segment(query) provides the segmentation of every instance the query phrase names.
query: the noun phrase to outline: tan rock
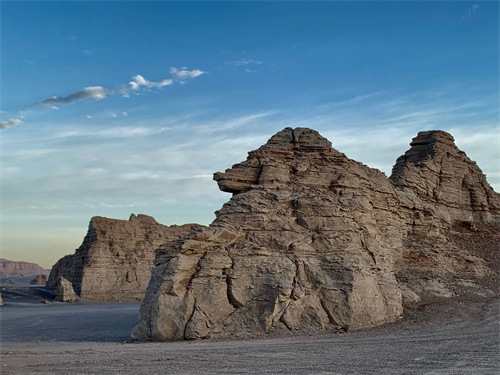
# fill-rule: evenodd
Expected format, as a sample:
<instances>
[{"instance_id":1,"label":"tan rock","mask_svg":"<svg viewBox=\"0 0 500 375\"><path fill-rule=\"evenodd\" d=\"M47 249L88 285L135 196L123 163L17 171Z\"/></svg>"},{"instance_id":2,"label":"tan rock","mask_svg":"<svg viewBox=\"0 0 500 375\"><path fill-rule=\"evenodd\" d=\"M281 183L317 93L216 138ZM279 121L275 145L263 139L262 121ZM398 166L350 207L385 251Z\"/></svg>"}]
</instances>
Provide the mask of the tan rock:
<instances>
[{"instance_id":1,"label":"tan rock","mask_svg":"<svg viewBox=\"0 0 500 375\"><path fill-rule=\"evenodd\" d=\"M57 290L55 299L56 301L65 302L76 302L77 300L77 296L74 290L74 288L71 282L66 279L62 276L59 276L57 280Z\"/></svg>"},{"instance_id":2,"label":"tan rock","mask_svg":"<svg viewBox=\"0 0 500 375\"><path fill-rule=\"evenodd\" d=\"M43 275L38 275L30 281L30 284L45 284L47 281L47 275L45 274L41 274Z\"/></svg>"},{"instance_id":3,"label":"tan rock","mask_svg":"<svg viewBox=\"0 0 500 375\"><path fill-rule=\"evenodd\" d=\"M4 302L3 304L3 300L0 292L0 306L3 306Z\"/></svg>"},{"instance_id":4,"label":"tan rock","mask_svg":"<svg viewBox=\"0 0 500 375\"><path fill-rule=\"evenodd\" d=\"M405 157L398 159L391 180L379 171L352 160L332 148L330 142L313 130L287 128L273 136L263 147L249 153L247 160L213 176L222 191L231 192L234 196L216 213L217 219L207 228L198 229L182 239L161 245L157 250L153 272L133 335L135 339L160 341L207 338L221 336L248 336L282 330L334 330L374 326L400 319L403 312L403 296L406 303L418 303L425 293L446 297L454 294L443 275L452 272L458 277L470 276L478 280L493 273L481 256L452 243L454 225L465 220L483 225L498 220L498 194L491 189L479 168L457 149L450 134L442 132L420 132ZM455 196L465 197L465 191L470 192L465 203ZM443 264L447 270L438 271Z\"/></svg>"},{"instance_id":5,"label":"tan rock","mask_svg":"<svg viewBox=\"0 0 500 375\"><path fill-rule=\"evenodd\" d=\"M0 258L0 276L5 277L20 277L35 276L41 274L47 274L47 270L35 263L26 262L22 261L11 261L6 259Z\"/></svg>"},{"instance_id":6,"label":"tan rock","mask_svg":"<svg viewBox=\"0 0 500 375\"><path fill-rule=\"evenodd\" d=\"M125 299L142 299L151 275L155 250L162 243L177 239L201 226L197 224L176 225L168 226L157 223L154 218L144 215L132 215L128 221L96 217L92 218L87 235L79 249L72 255L68 255L60 259L53 267L46 285L55 286L60 275L73 283L76 293L82 298L103 301Z\"/></svg>"}]
</instances>

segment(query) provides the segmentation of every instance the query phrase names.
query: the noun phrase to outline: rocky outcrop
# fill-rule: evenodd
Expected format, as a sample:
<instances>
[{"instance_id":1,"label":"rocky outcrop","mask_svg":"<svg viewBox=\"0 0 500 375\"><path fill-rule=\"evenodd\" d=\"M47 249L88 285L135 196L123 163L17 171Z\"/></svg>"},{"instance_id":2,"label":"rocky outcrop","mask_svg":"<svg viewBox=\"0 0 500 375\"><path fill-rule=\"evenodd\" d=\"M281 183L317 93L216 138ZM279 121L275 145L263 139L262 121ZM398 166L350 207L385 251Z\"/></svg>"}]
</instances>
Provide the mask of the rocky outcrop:
<instances>
[{"instance_id":1,"label":"rocky outcrop","mask_svg":"<svg viewBox=\"0 0 500 375\"><path fill-rule=\"evenodd\" d=\"M3 304L3 300L0 292L0 306L3 306L4 302Z\"/></svg>"},{"instance_id":2,"label":"rocky outcrop","mask_svg":"<svg viewBox=\"0 0 500 375\"><path fill-rule=\"evenodd\" d=\"M56 284L57 286L57 290L55 300L62 302L77 302L77 296L74 290L72 283L62 276L58 276Z\"/></svg>"},{"instance_id":3,"label":"rocky outcrop","mask_svg":"<svg viewBox=\"0 0 500 375\"><path fill-rule=\"evenodd\" d=\"M457 148L451 135L442 131L425 131L418 134L410 144L410 149L397 159L390 178L396 185L400 201L400 211L404 220L407 232L403 239L403 248L395 257L395 274L402 289L405 302L417 302L422 298L448 297L460 294L466 290L481 295L492 295L498 291L498 262L494 260L499 254L500 232L499 224L500 212L500 194L496 193L488 183L484 174L474 161L470 160L465 153Z\"/></svg>"},{"instance_id":4,"label":"rocky outcrop","mask_svg":"<svg viewBox=\"0 0 500 375\"><path fill-rule=\"evenodd\" d=\"M73 255L68 255L60 259L53 267L46 285L55 287L60 276L70 281L74 287L76 294L82 298L102 301L124 299L142 299L149 281L154 258L155 250L160 244L180 238L193 230L202 227L197 224L193 224L165 226L156 222L154 218L144 215L132 215L128 221L97 217L91 219L88 232L82 244Z\"/></svg>"},{"instance_id":5,"label":"rocky outcrop","mask_svg":"<svg viewBox=\"0 0 500 375\"><path fill-rule=\"evenodd\" d=\"M47 270L37 264L21 261L12 261L0 258L0 277L20 277L35 276L41 274L48 274Z\"/></svg>"},{"instance_id":6,"label":"rocky outcrop","mask_svg":"<svg viewBox=\"0 0 500 375\"><path fill-rule=\"evenodd\" d=\"M446 272L475 281L495 273L479 255L458 247L450 239L454 226L466 219L482 225L498 220L498 194L492 191L479 169L453 145L451 136L443 132L420 133L405 159L399 159L390 180L383 173L352 160L331 147L330 142L311 129L287 128L272 137L263 147L249 153L247 160L213 176L221 190L232 193L233 197L216 214L216 219L209 227L194 231L184 238L160 246L156 253L155 264L133 335L135 339L162 341L230 336L253 336L263 332L337 330L365 327L396 321L402 317L404 303L414 302L430 291L442 292L445 280L432 284L432 276L440 276L439 263L449 268ZM465 181L459 194L478 188L478 192L469 194L469 204L446 195L458 194L456 180ZM419 257L436 262L435 266L414 261ZM469 252L466 260L460 256ZM481 194L489 197L485 202Z\"/></svg>"},{"instance_id":7,"label":"rocky outcrop","mask_svg":"<svg viewBox=\"0 0 500 375\"><path fill-rule=\"evenodd\" d=\"M47 280L47 275L45 274L41 274L43 275L38 275L30 281L30 284L46 284Z\"/></svg>"},{"instance_id":8,"label":"rocky outcrop","mask_svg":"<svg viewBox=\"0 0 500 375\"><path fill-rule=\"evenodd\" d=\"M465 153L457 148L451 135L442 131L425 131L418 134L410 143L411 147L406 153L397 159L390 177L402 192L414 194L423 201L432 205L435 216L449 225L458 221L481 222L494 222L500 214L500 201L499 196L487 182L483 173L474 161L470 160Z\"/></svg>"}]
</instances>

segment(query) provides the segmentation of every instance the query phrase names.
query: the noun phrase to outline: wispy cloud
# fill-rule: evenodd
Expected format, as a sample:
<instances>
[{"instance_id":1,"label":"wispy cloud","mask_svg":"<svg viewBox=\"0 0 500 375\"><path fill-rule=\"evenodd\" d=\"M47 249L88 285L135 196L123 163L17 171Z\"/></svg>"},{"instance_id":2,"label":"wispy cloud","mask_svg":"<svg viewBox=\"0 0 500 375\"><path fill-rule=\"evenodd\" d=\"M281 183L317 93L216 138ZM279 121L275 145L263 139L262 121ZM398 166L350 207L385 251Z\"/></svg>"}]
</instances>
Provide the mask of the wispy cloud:
<instances>
[{"instance_id":1,"label":"wispy cloud","mask_svg":"<svg viewBox=\"0 0 500 375\"><path fill-rule=\"evenodd\" d=\"M477 4L473 4L467 11L467 12L462 18L462 20L470 19L471 18L480 10L480 6Z\"/></svg>"},{"instance_id":2,"label":"wispy cloud","mask_svg":"<svg viewBox=\"0 0 500 375\"><path fill-rule=\"evenodd\" d=\"M93 53L89 50L83 50L83 53L88 56L89 56Z\"/></svg>"},{"instance_id":3,"label":"wispy cloud","mask_svg":"<svg viewBox=\"0 0 500 375\"><path fill-rule=\"evenodd\" d=\"M170 79L165 79L161 81L157 82L147 81L144 77L140 75L137 75L132 77L132 81L128 84L130 85L132 90L137 90L142 87L153 88L160 88L166 86L172 85L174 80Z\"/></svg>"},{"instance_id":4,"label":"wispy cloud","mask_svg":"<svg viewBox=\"0 0 500 375\"><path fill-rule=\"evenodd\" d=\"M170 70L170 74L175 78L181 80L183 80L187 78L194 78L202 75L206 73L206 72L196 69L190 71L185 68L185 67L180 70L177 69L173 67Z\"/></svg>"},{"instance_id":5,"label":"wispy cloud","mask_svg":"<svg viewBox=\"0 0 500 375\"><path fill-rule=\"evenodd\" d=\"M87 99L91 99L100 100L104 98L108 95L114 94L114 90L108 90L101 86L93 86L91 87L87 87L82 90L69 95L65 97L55 97L43 100L37 103L39 104L48 106L58 104L68 104L72 102L79 101Z\"/></svg>"},{"instance_id":6,"label":"wispy cloud","mask_svg":"<svg viewBox=\"0 0 500 375\"><path fill-rule=\"evenodd\" d=\"M6 129L11 127L16 126L24 122L18 119L11 119L7 121L0 121L0 129Z\"/></svg>"},{"instance_id":7,"label":"wispy cloud","mask_svg":"<svg viewBox=\"0 0 500 375\"><path fill-rule=\"evenodd\" d=\"M240 59L235 61L228 61L223 64L229 65L244 66L253 64L254 65L260 65L265 63L263 61L245 58Z\"/></svg>"}]
</instances>

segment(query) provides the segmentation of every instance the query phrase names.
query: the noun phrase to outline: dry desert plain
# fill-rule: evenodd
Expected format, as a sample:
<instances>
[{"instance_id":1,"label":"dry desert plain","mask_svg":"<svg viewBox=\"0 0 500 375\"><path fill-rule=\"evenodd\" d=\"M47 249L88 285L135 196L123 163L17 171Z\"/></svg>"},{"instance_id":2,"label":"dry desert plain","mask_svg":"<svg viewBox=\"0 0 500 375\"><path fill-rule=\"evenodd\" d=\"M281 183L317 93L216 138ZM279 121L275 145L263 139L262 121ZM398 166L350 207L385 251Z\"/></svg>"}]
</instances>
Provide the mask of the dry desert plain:
<instances>
[{"instance_id":1,"label":"dry desert plain","mask_svg":"<svg viewBox=\"0 0 500 375\"><path fill-rule=\"evenodd\" d=\"M269 374L293 373L300 374L500 374L499 355L499 302L497 298L454 298L439 300L419 307L417 311L408 311L404 321L375 328L335 334L322 334L291 336L264 336L258 339L225 341L189 341L169 343L135 343L129 337L138 317L140 303L104 303L82 300L77 303L62 303L52 301L55 289L32 285L18 283L1 285L5 305L0 308L1 338L1 374L246 374L250 373ZM39 303L43 298L51 303L45 304Z\"/></svg>"}]
</instances>

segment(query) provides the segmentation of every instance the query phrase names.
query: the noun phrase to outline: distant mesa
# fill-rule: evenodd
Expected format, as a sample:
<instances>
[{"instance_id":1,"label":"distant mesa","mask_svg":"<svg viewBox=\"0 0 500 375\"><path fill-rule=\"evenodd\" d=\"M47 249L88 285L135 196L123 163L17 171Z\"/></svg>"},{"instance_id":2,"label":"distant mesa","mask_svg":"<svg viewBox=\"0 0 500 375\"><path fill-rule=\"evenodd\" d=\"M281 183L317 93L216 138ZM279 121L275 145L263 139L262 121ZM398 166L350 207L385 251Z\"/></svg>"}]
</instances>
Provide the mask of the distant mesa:
<instances>
[{"instance_id":1,"label":"distant mesa","mask_svg":"<svg viewBox=\"0 0 500 375\"><path fill-rule=\"evenodd\" d=\"M226 337L251 337L273 332L279 333L335 331L375 326L401 319L405 308L424 301L469 293L490 296L498 294L498 272L494 258L498 252L500 207L500 195L492 190L480 168L457 148L451 135L441 131L420 132L413 140L410 149L397 160L390 178L378 170L355 161L331 147L331 143L314 130L303 128L287 128L272 137L265 145L249 153L247 160L213 176L221 190L232 193L232 197L216 214L216 218L209 227L196 228L184 237L158 247L150 280L133 335L136 340L166 341Z\"/></svg>"},{"instance_id":2,"label":"distant mesa","mask_svg":"<svg viewBox=\"0 0 500 375\"><path fill-rule=\"evenodd\" d=\"M63 257L53 266L46 284L51 287L59 286L58 278L61 277L72 285L77 296L81 298L103 301L126 300L142 300L149 281L156 248L162 244L179 238L195 229L203 227L197 224L176 225L168 226L157 223L155 219L146 215L137 215L132 214L129 220L120 220L101 217L93 217L90 222L88 231L81 246L73 254Z\"/></svg>"},{"instance_id":3,"label":"distant mesa","mask_svg":"<svg viewBox=\"0 0 500 375\"><path fill-rule=\"evenodd\" d=\"M21 261L11 261L6 259L0 258L0 277L24 277L40 275L47 275L48 271L43 268L37 264Z\"/></svg>"}]
</instances>

